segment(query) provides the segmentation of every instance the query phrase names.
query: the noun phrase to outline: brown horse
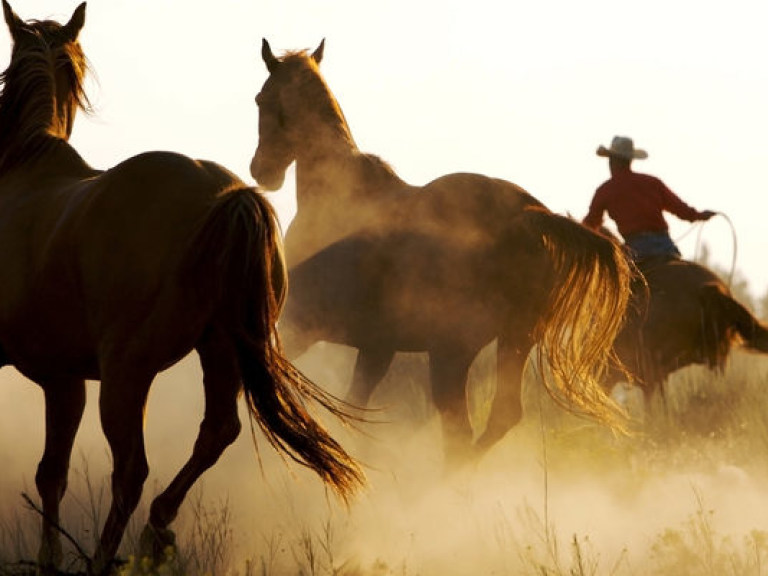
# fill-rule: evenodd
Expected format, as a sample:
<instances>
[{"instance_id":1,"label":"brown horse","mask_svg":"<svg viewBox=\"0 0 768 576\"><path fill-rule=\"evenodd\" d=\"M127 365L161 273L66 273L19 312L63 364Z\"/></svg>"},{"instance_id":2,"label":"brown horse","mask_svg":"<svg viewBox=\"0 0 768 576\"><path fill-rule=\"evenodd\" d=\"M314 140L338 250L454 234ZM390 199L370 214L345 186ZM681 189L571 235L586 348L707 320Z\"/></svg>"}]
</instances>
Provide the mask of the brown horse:
<instances>
[{"instance_id":1,"label":"brown horse","mask_svg":"<svg viewBox=\"0 0 768 576\"><path fill-rule=\"evenodd\" d=\"M324 43L313 54L298 51L276 59L265 39L261 53L270 74L256 100L259 107L259 144L251 165L252 174L267 190L281 187L289 163L297 162L297 213L286 234L286 252L292 289L280 325L289 355L299 354L317 339L347 344L359 349L349 400L365 405L397 351L427 351L429 357L433 397L442 419L446 439L459 454L468 454L472 437L465 399L466 372L479 349L497 338L499 384L490 420L477 446L486 449L521 419L521 379L526 358L536 343L555 374L547 389L565 406L601 418L615 414L615 408L597 383L621 323L629 291L629 268L619 248L611 241L566 218L551 214L541 203L513 183L476 174L450 174L421 187L407 185L381 159L359 152L338 104L319 72Z\"/></svg>"},{"instance_id":2,"label":"brown horse","mask_svg":"<svg viewBox=\"0 0 768 576\"><path fill-rule=\"evenodd\" d=\"M102 426L113 455L112 501L91 568L95 573L107 570L116 553L128 521L139 500L148 469L143 440L143 415L149 389L155 375L196 349L203 369L206 411L192 455L173 481L152 503L144 541L173 536L167 529L190 487L240 433L236 401L244 389L250 413L273 445L314 470L344 496L362 479L357 465L306 411L305 401L317 401L338 414L340 406L297 372L281 353L275 326L285 294L285 270L275 214L264 199L221 166L171 153L156 152L139 155L103 172L92 169L68 143L77 107L88 107L82 84L87 64L77 38L86 18L83 2L64 26L52 21L22 21L3 0L4 15L14 43L10 63L3 74L0 101L0 270L0 358L43 387L46 410L46 447L35 478L44 514L39 560L42 568L50 571L62 558L57 526L73 443L85 405L85 379L101 380L99 403Z\"/></svg>"},{"instance_id":3,"label":"brown horse","mask_svg":"<svg viewBox=\"0 0 768 576\"><path fill-rule=\"evenodd\" d=\"M747 350L768 353L768 328L758 320L732 296L727 286L710 270L696 263L674 258L651 258L639 263L639 267L647 283L647 288L639 283L635 284L626 323L616 340L616 352L632 378L641 386L647 403L656 392L663 392L664 382L672 372L692 364L706 364L710 369L723 370L733 345L742 344ZM611 371L606 383L611 386L627 377L617 371Z\"/></svg>"}]
</instances>

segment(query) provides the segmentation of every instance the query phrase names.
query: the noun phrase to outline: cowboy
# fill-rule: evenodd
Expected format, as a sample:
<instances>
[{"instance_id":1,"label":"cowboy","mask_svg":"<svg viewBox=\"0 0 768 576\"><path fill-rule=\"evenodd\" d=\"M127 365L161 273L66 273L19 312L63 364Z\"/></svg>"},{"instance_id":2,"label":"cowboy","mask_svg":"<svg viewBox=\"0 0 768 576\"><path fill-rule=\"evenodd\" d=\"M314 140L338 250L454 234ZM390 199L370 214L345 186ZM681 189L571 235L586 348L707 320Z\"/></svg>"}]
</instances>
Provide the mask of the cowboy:
<instances>
[{"instance_id":1,"label":"cowboy","mask_svg":"<svg viewBox=\"0 0 768 576\"><path fill-rule=\"evenodd\" d=\"M709 210L699 211L686 204L659 179L651 175L634 172L631 167L632 160L648 158L645 150L635 148L631 138L616 135L608 148L601 145L597 150L597 156L608 158L611 177L596 190L583 224L598 231L602 224L605 211L615 223L634 259L639 260L652 256L669 256L680 258L681 253L669 235L668 225L663 215L664 210L682 219L691 222L709 220L716 213Z\"/></svg>"}]
</instances>

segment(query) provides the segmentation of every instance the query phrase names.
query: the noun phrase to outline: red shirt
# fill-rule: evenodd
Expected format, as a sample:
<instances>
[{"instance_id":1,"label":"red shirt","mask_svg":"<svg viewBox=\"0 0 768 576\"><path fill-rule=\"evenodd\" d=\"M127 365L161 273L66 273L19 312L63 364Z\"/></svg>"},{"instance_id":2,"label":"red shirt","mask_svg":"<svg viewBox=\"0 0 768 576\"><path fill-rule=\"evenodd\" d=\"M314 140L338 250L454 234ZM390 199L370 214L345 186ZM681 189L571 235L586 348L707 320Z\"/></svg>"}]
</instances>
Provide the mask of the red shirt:
<instances>
[{"instance_id":1,"label":"red shirt","mask_svg":"<svg viewBox=\"0 0 768 576\"><path fill-rule=\"evenodd\" d=\"M588 214L582 222L589 227L597 230L602 224L605 210L615 222L621 235L626 239L635 234L647 232L668 232L668 225L663 216L663 211L667 211L684 220L693 222L701 218L701 213L684 202L667 187L661 180L656 177L627 170L614 175L597 189L591 203Z\"/></svg>"}]
</instances>

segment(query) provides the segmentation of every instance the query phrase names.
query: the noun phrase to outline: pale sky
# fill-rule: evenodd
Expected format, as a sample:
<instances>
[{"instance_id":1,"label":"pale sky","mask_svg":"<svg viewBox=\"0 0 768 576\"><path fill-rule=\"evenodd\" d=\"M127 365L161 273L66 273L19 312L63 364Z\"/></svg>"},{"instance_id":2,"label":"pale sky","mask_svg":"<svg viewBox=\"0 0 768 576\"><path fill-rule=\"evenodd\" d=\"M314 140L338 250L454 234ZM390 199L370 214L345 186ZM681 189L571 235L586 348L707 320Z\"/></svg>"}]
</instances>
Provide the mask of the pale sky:
<instances>
[{"instance_id":1,"label":"pale sky","mask_svg":"<svg viewBox=\"0 0 768 576\"><path fill-rule=\"evenodd\" d=\"M383 157L408 182L419 185L448 172L471 171L508 179L524 187L555 211L583 217L595 188L608 176L607 162L595 156L595 149L617 134L630 136L651 155L635 169L657 175L693 207L725 212L733 223L738 244L737 269L749 279L753 293L760 296L768 290L768 240L766 214L768 143L768 33L768 5L765 0L697 1L554 0L531 2L380 1L217 0L90 0L81 42L99 80L88 85L96 110L94 117L79 116L71 142L94 167L107 168L136 153L162 148L220 162L252 185L248 166L257 142L257 111L253 99L267 75L260 57L261 38L268 38L276 54L288 49L313 48L326 37L325 57L321 69L343 109L360 149ZM729 268L735 251L728 221L718 217L703 227L701 237L721 265ZM10 2L20 17L67 19L79 2L67 0L17 0ZM294 208L292 171L282 191L270 195L286 226ZM685 256L694 256L697 229L679 242ZM6 30L0 41L0 66L6 67L11 45ZM668 216L674 238L685 234L691 226Z\"/></svg>"}]
</instances>

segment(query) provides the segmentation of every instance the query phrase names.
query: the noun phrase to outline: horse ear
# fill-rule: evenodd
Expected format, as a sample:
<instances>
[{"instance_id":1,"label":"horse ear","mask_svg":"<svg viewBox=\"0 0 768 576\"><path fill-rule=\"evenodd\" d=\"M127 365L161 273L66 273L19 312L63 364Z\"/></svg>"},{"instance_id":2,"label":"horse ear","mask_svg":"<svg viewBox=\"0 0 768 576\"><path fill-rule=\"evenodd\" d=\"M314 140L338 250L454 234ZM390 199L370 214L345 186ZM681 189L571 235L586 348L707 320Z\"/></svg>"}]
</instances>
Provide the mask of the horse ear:
<instances>
[{"instance_id":1,"label":"horse ear","mask_svg":"<svg viewBox=\"0 0 768 576\"><path fill-rule=\"evenodd\" d=\"M263 37L262 44L262 52L261 50L262 57L268 70L271 74L279 63L279 60L275 57L269 44L267 40Z\"/></svg>"},{"instance_id":2,"label":"horse ear","mask_svg":"<svg viewBox=\"0 0 768 576\"><path fill-rule=\"evenodd\" d=\"M65 26L66 32L71 41L76 40L85 22L85 18L86 2L82 2L75 10L69 22Z\"/></svg>"},{"instance_id":3,"label":"horse ear","mask_svg":"<svg viewBox=\"0 0 768 576\"><path fill-rule=\"evenodd\" d=\"M12 37L15 38L18 31L23 25L23 21L18 17L9 4L6 0L2 0L4 15L6 22Z\"/></svg>"},{"instance_id":4,"label":"horse ear","mask_svg":"<svg viewBox=\"0 0 768 576\"><path fill-rule=\"evenodd\" d=\"M317 49L312 53L312 57L315 62L319 65L322 60L324 51L325 38L324 37Z\"/></svg>"}]
</instances>

